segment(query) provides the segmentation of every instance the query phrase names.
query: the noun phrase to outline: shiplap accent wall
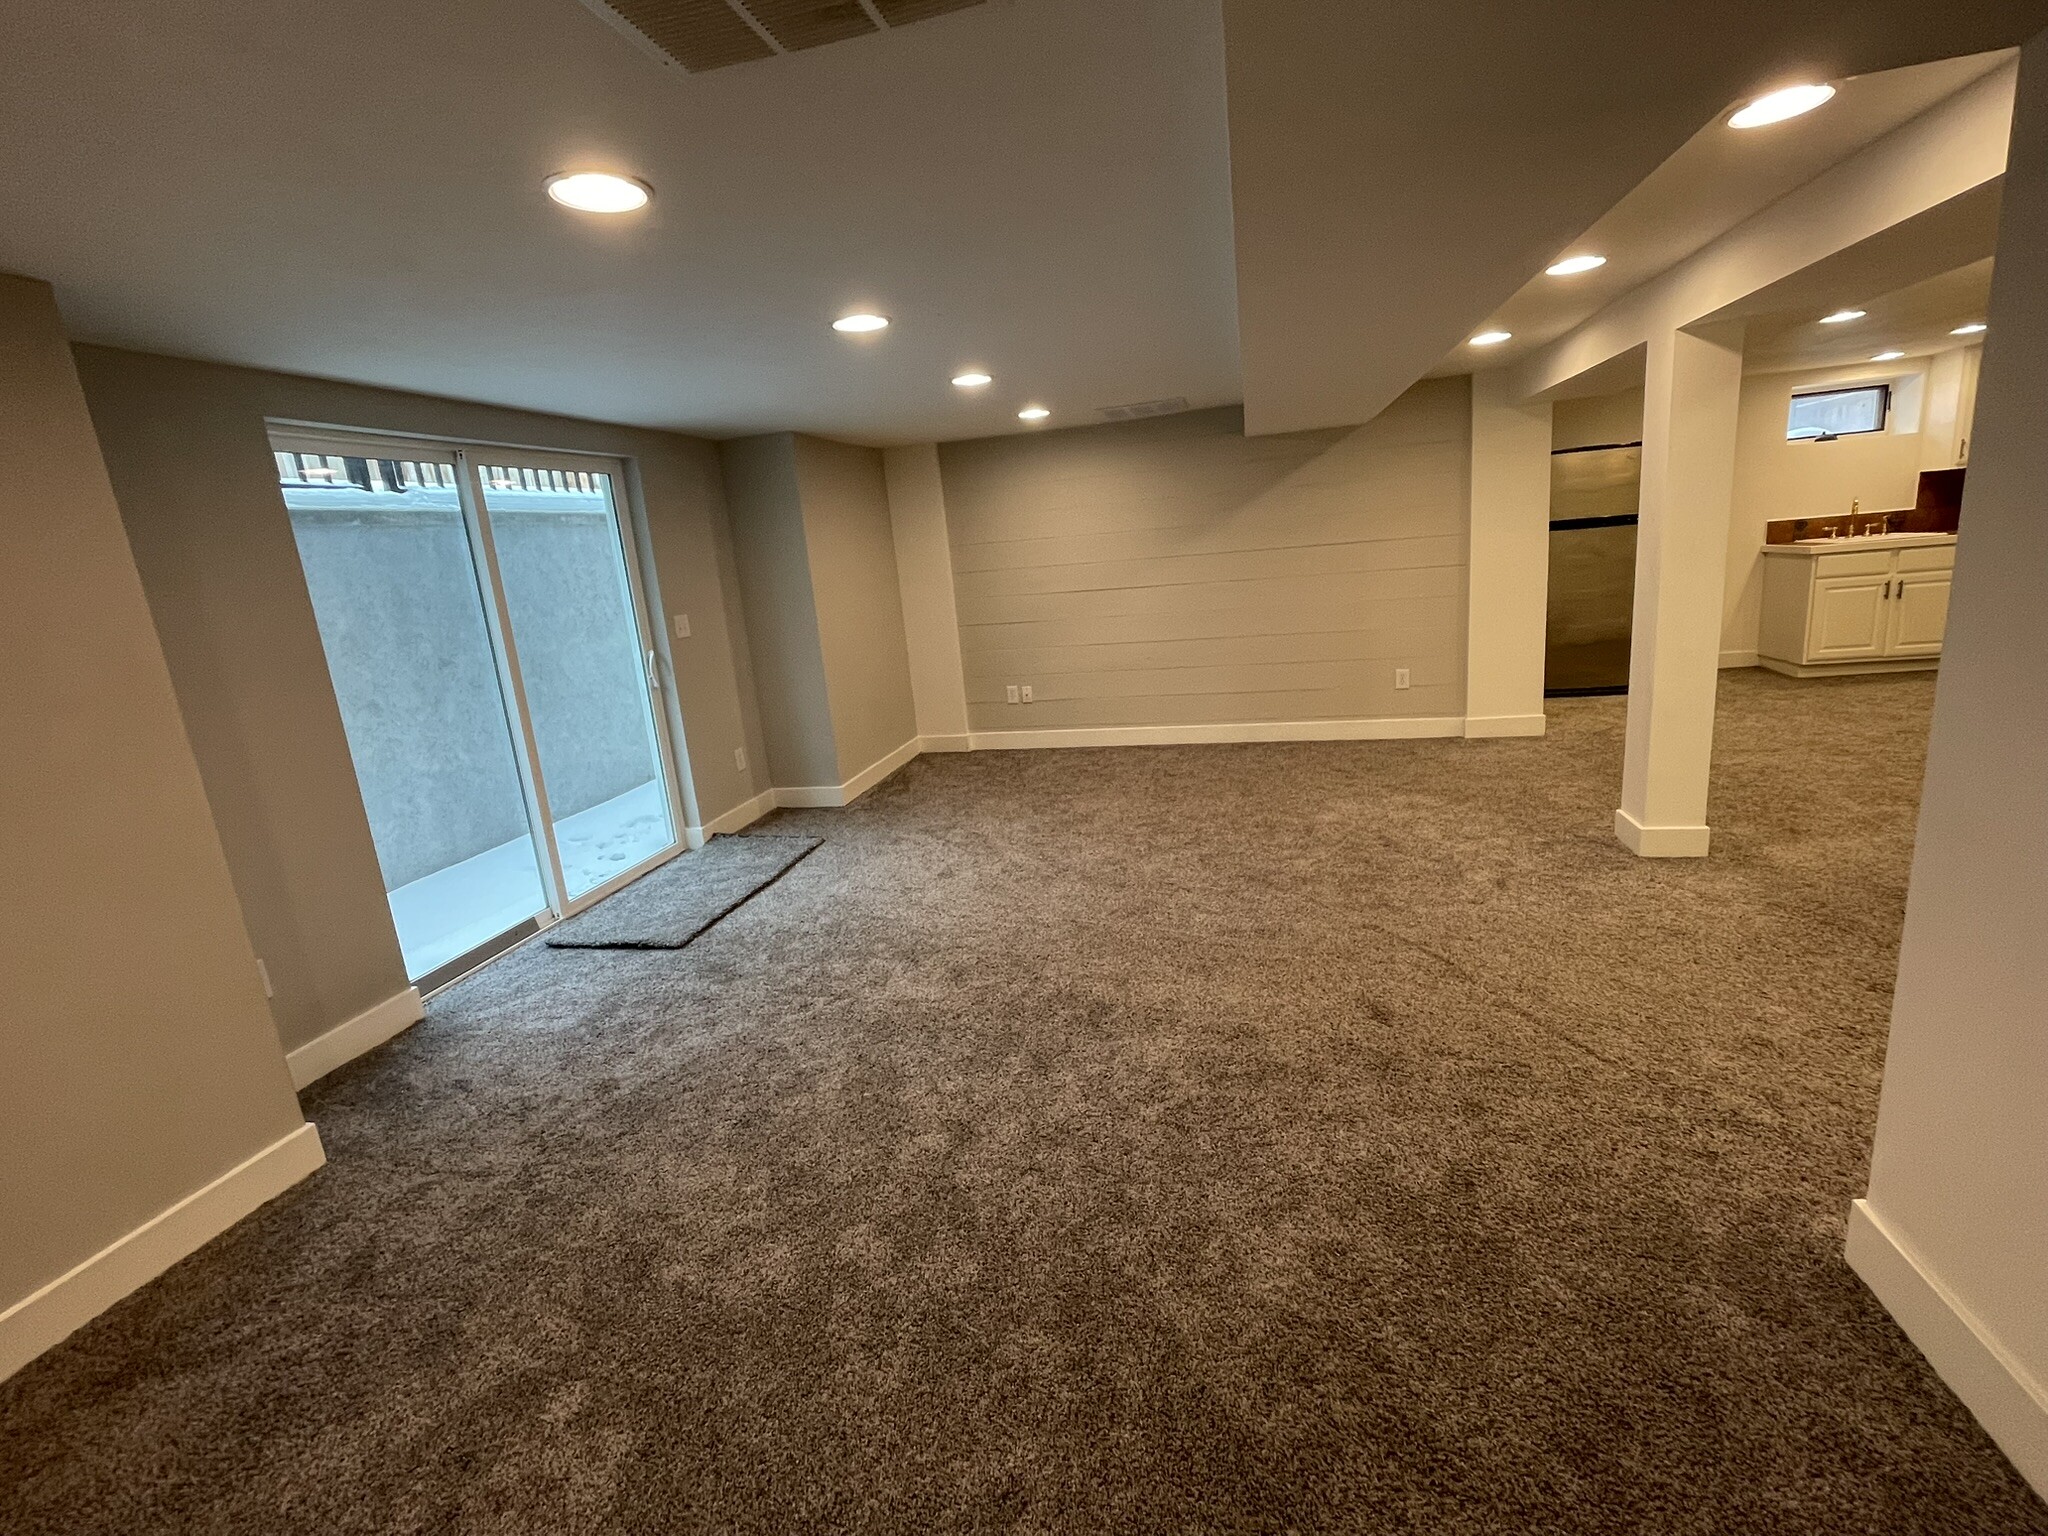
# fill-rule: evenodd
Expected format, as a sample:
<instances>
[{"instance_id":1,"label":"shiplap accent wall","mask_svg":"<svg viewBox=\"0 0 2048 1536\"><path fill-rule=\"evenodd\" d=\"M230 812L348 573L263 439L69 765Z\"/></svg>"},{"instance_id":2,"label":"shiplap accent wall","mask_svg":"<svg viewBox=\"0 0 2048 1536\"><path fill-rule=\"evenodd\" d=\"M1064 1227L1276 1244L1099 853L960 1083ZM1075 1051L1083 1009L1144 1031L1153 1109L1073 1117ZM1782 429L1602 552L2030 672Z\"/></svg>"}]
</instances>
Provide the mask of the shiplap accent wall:
<instances>
[{"instance_id":1,"label":"shiplap accent wall","mask_svg":"<svg viewBox=\"0 0 2048 1536\"><path fill-rule=\"evenodd\" d=\"M978 731L1462 716L1463 712L1470 412L1468 379L1426 380L1365 426L1246 439L1237 407L1129 422L941 445L970 726ZM1006 684L1031 684L1035 703L1007 705ZM1395 668L1410 668L1412 687L1396 691Z\"/></svg>"}]
</instances>

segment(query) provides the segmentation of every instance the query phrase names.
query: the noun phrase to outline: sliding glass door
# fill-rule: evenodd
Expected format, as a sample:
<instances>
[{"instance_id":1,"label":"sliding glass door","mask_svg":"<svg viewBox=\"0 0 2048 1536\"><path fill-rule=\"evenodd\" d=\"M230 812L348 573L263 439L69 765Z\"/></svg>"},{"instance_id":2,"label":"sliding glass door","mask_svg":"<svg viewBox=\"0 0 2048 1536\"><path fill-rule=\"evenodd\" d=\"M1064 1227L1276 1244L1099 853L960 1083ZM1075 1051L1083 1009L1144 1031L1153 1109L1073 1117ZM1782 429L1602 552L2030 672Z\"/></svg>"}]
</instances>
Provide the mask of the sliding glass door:
<instances>
[{"instance_id":1,"label":"sliding glass door","mask_svg":"<svg viewBox=\"0 0 2048 1536\"><path fill-rule=\"evenodd\" d=\"M661 722L659 660L650 647L617 461L282 432L274 436L277 464L408 970L415 981L432 987L560 916L567 916L679 850L673 763Z\"/></svg>"},{"instance_id":2,"label":"sliding glass door","mask_svg":"<svg viewBox=\"0 0 2048 1536\"><path fill-rule=\"evenodd\" d=\"M613 478L609 473L530 462L481 465L479 478L541 769L567 897L578 898L675 843L651 685L659 679L658 663L639 627Z\"/></svg>"}]
</instances>

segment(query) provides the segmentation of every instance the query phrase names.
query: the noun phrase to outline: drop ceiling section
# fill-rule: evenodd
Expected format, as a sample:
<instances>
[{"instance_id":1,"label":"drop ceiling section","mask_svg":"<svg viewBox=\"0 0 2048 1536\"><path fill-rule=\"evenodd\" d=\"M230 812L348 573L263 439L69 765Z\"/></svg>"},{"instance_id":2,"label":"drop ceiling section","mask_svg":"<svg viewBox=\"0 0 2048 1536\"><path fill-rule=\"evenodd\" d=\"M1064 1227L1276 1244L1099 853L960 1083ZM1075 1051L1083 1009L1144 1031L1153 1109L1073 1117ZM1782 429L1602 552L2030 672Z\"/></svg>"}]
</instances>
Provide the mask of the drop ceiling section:
<instances>
[{"instance_id":1,"label":"drop ceiling section","mask_svg":"<svg viewBox=\"0 0 2048 1536\"><path fill-rule=\"evenodd\" d=\"M1505 366L1565 334L1620 296L1667 271L1756 213L1998 68L2011 56L2003 51L1929 63L1841 80L1834 100L1810 116L1748 132L1728 129L1720 113L1559 256L1586 253L1605 255L1609 262L1597 271L1563 279L1537 274L1493 316L1515 341L1486 355L1484 367ZM1440 376L1470 371L1477 361L1461 347L1433 371Z\"/></svg>"},{"instance_id":2,"label":"drop ceiling section","mask_svg":"<svg viewBox=\"0 0 2048 1536\"><path fill-rule=\"evenodd\" d=\"M1647 25L1642 5L1610 0L1539 6L1496 0L1439 0L1427 6L1365 5L1353 0L1224 0L1240 346L1247 429L1256 434L1338 426L1370 418L1491 323L1518 333L1515 343L1487 355L1487 367L1512 363L1527 331L1504 313L1518 292L1717 116L1790 79L1836 81L2016 46L2040 31L2040 0L1955 0L1933 9L1913 0L1874 0L1854 6L1855 19L1775 0L1717 0L1682 26ZM1833 106L1761 133L1784 145L1821 130ZM1609 266L1576 282L1642 282L1616 249Z\"/></svg>"},{"instance_id":3,"label":"drop ceiling section","mask_svg":"<svg viewBox=\"0 0 2048 1536\"><path fill-rule=\"evenodd\" d=\"M1866 310L1865 318L1844 326L1821 325L1814 306L1762 313L1748 319L1745 338L1745 371L1752 373L1799 371L1871 362L1878 351L1899 351L1911 358L1979 342L1982 336L1955 337L1955 327L1982 321L1988 309L1993 263L1987 256L1956 269L1909 283L1893 291L1855 294L1855 303Z\"/></svg>"}]
</instances>

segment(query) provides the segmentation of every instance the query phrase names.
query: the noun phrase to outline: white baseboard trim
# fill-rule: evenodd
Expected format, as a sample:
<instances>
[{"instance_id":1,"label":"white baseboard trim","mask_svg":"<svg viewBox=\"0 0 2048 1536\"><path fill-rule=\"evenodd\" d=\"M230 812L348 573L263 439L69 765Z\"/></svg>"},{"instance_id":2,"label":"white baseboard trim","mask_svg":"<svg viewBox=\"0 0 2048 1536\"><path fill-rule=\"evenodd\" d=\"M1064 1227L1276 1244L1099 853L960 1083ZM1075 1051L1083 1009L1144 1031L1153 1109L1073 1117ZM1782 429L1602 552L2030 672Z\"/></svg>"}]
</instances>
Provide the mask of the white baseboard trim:
<instances>
[{"instance_id":1,"label":"white baseboard trim","mask_svg":"<svg viewBox=\"0 0 2048 1536\"><path fill-rule=\"evenodd\" d=\"M703 827L690 829L692 835L691 848L699 848L712 836L736 833L776 808L776 793L773 789L763 792L709 821Z\"/></svg>"},{"instance_id":2,"label":"white baseboard trim","mask_svg":"<svg viewBox=\"0 0 2048 1536\"><path fill-rule=\"evenodd\" d=\"M1211 724L1030 729L916 737L840 785L781 786L704 826L703 833L737 830L770 808L833 808L846 806L920 754L1000 750L1438 738L1464 736L1543 736L1548 722L1544 714L1491 717L1395 717Z\"/></svg>"},{"instance_id":3,"label":"white baseboard trim","mask_svg":"<svg viewBox=\"0 0 2048 1536\"><path fill-rule=\"evenodd\" d=\"M1537 737L1545 734L1547 727L1547 717L1541 713L1516 715L1465 717L1463 735L1469 738Z\"/></svg>"},{"instance_id":4,"label":"white baseboard trim","mask_svg":"<svg viewBox=\"0 0 2048 1536\"><path fill-rule=\"evenodd\" d=\"M1719 668L1730 669L1756 667L1759 663L1758 653L1753 650L1724 650L1719 653Z\"/></svg>"},{"instance_id":5,"label":"white baseboard trim","mask_svg":"<svg viewBox=\"0 0 2048 1536\"><path fill-rule=\"evenodd\" d=\"M839 785L777 787L773 792L776 806L790 808L832 808L847 806L921 753L922 738L913 737Z\"/></svg>"},{"instance_id":6,"label":"white baseboard trim","mask_svg":"<svg viewBox=\"0 0 2048 1536\"><path fill-rule=\"evenodd\" d=\"M411 986L286 1054L294 1088L299 1091L341 1066L397 1036L424 1017L423 999L417 988Z\"/></svg>"},{"instance_id":7,"label":"white baseboard trim","mask_svg":"<svg viewBox=\"0 0 2048 1536\"><path fill-rule=\"evenodd\" d=\"M1708 854L1711 833L1707 826L1647 826L1637 821L1624 810L1616 809L1614 826L1617 839L1632 852L1642 857L1704 857Z\"/></svg>"},{"instance_id":8,"label":"white baseboard trim","mask_svg":"<svg viewBox=\"0 0 2048 1536\"><path fill-rule=\"evenodd\" d=\"M2048 1499L2048 1385L2034 1378L1882 1219L1866 1200L1856 1200L1851 1208L1845 1254L1848 1262L1946 1384L1951 1388L2037 1493Z\"/></svg>"},{"instance_id":9,"label":"white baseboard trim","mask_svg":"<svg viewBox=\"0 0 2048 1536\"><path fill-rule=\"evenodd\" d=\"M0 1381L5 1379L85 1324L320 1167L326 1159L316 1128L307 1122L0 1313Z\"/></svg>"},{"instance_id":10,"label":"white baseboard trim","mask_svg":"<svg viewBox=\"0 0 2048 1536\"><path fill-rule=\"evenodd\" d=\"M841 787L844 797L841 804L849 804L919 755L923 749L921 738L914 736L856 774Z\"/></svg>"},{"instance_id":11,"label":"white baseboard trim","mask_svg":"<svg viewBox=\"0 0 2048 1536\"><path fill-rule=\"evenodd\" d=\"M1800 664L1769 656L1759 656L1757 665L1785 676L1800 678L1870 675L1899 672L1939 670L1940 657L1882 659L1862 662L1842 662L1815 664Z\"/></svg>"},{"instance_id":12,"label":"white baseboard trim","mask_svg":"<svg viewBox=\"0 0 2048 1536\"><path fill-rule=\"evenodd\" d=\"M973 751L1026 749L1398 739L1464 735L1465 722L1462 717L1390 717L1386 718L1116 727L1063 728L974 732L969 739Z\"/></svg>"}]
</instances>

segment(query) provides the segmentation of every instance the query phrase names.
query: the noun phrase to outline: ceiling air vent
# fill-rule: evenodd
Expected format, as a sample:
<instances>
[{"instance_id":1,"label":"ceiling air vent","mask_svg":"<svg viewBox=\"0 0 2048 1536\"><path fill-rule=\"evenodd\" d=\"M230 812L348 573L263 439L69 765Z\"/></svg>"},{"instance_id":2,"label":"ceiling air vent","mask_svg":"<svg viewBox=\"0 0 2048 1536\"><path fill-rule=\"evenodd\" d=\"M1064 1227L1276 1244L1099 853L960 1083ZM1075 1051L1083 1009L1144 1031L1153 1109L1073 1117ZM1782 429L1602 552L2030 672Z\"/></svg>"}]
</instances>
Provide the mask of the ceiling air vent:
<instances>
[{"instance_id":1,"label":"ceiling air vent","mask_svg":"<svg viewBox=\"0 0 2048 1536\"><path fill-rule=\"evenodd\" d=\"M980 0L581 0L585 6L608 21L646 51L694 73L811 48L901 26L984 3Z\"/></svg>"},{"instance_id":2,"label":"ceiling air vent","mask_svg":"<svg viewBox=\"0 0 2048 1536\"><path fill-rule=\"evenodd\" d=\"M873 0L874 8L891 28L980 4L983 0Z\"/></svg>"},{"instance_id":3,"label":"ceiling air vent","mask_svg":"<svg viewBox=\"0 0 2048 1536\"><path fill-rule=\"evenodd\" d=\"M1108 421L1121 421L1180 413L1189 410L1189 401L1183 396L1100 408L1100 414Z\"/></svg>"},{"instance_id":4,"label":"ceiling air vent","mask_svg":"<svg viewBox=\"0 0 2048 1536\"><path fill-rule=\"evenodd\" d=\"M742 7L761 25L782 51L800 51L880 30L877 20L856 0L739 0Z\"/></svg>"}]
</instances>

